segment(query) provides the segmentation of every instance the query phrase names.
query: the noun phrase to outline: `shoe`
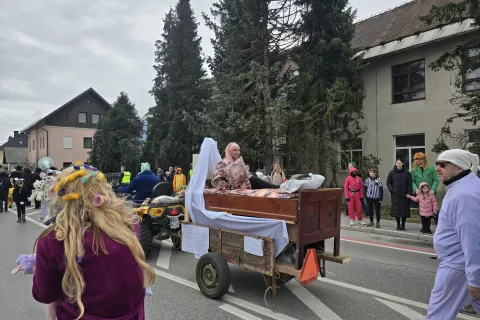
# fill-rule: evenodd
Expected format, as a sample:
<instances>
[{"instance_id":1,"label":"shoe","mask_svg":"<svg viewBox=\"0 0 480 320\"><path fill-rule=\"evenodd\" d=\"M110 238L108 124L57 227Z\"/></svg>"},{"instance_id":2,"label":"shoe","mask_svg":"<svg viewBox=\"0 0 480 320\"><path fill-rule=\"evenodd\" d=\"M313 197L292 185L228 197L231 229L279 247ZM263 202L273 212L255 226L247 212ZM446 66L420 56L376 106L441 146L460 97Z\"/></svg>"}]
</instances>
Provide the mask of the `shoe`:
<instances>
[{"instance_id":1,"label":"shoe","mask_svg":"<svg viewBox=\"0 0 480 320\"><path fill-rule=\"evenodd\" d=\"M402 232L403 231L406 231L406 228L405 227L401 227Z\"/></svg>"},{"instance_id":2,"label":"shoe","mask_svg":"<svg viewBox=\"0 0 480 320\"><path fill-rule=\"evenodd\" d=\"M367 225L367 227L374 227L374 223L373 222L369 222Z\"/></svg>"},{"instance_id":3,"label":"shoe","mask_svg":"<svg viewBox=\"0 0 480 320\"><path fill-rule=\"evenodd\" d=\"M475 310L472 305L466 305L462 310L461 308L460 313L470 315L475 317L480 318L480 317L475 311Z\"/></svg>"},{"instance_id":4,"label":"shoe","mask_svg":"<svg viewBox=\"0 0 480 320\"><path fill-rule=\"evenodd\" d=\"M396 230L398 231L402 230L400 226L397 226Z\"/></svg>"},{"instance_id":5,"label":"shoe","mask_svg":"<svg viewBox=\"0 0 480 320\"><path fill-rule=\"evenodd\" d=\"M351 219L350 222L350 226L354 226L354 220Z\"/></svg>"},{"instance_id":6,"label":"shoe","mask_svg":"<svg viewBox=\"0 0 480 320\"><path fill-rule=\"evenodd\" d=\"M3 213L4 212L3 209L0 209L0 213Z\"/></svg>"},{"instance_id":7,"label":"shoe","mask_svg":"<svg viewBox=\"0 0 480 320\"><path fill-rule=\"evenodd\" d=\"M376 228L380 228L380 223L378 221L376 224Z\"/></svg>"},{"instance_id":8,"label":"shoe","mask_svg":"<svg viewBox=\"0 0 480 320\"><path fill-rule=\"evenodd\" d=\"M420 232L421 233L426 233L426 232L423 227L422 229L421 227Z\"/></svg>"},{"instance_id":9,"label":"shoe","mask_svg":"<svg viewBox=\"0 0 480 320\"><path fill-rule=\"evenodd\" d=\"M359 221L359 222L362 226L366 226L367 224L362 220Z\"/></svg>"},{"instance_id":10,"label":"shoe","mask_svg":"<svg viewBox=\"0 0 480 320\"><path fill-rule=\"evenodd\" d=\"M432 232L433 231L429 230L425 232L428 234L432 234Z\"/></svg>"}]
</instances>

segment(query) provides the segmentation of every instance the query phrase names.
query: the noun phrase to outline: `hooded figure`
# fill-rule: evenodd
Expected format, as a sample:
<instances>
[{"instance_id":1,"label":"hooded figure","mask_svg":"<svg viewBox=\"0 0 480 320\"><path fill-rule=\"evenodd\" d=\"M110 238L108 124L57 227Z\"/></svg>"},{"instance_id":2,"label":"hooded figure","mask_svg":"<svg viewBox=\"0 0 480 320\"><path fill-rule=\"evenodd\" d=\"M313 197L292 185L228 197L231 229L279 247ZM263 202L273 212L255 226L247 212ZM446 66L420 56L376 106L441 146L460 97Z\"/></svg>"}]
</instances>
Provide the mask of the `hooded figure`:
<instances>
[{"instance_id":1,"label":"hooded figure","mask_svg":"<svg viewBox=\"0 0 480 320\"><path fill-rule=\"evenodd\" d=\"M173 188L175 193L179 192L183 189L181 188L187 185L187 181L186 176L182 173L182 169L181 168L177 168L176 170L176 174L174 175L173 182Z\"/></svg>"},{"instance_id":2,"label":"hooded figure","mask_svg":"<svg viewBox=\"0 0 480 320\"><path fill-rule=\"evenodd\" d=\"M349 175L346 179L344 185L344 192L346 201L348 205L349 215L350 221L350 225L354 225L355 214L356 210L358 220L362 225L366 225L363 221L362 212L362 206L361 202L364 196L364 191L362 179L359 176L358 171L355 167L349 168Z\"/></svg>"}]
</instances>

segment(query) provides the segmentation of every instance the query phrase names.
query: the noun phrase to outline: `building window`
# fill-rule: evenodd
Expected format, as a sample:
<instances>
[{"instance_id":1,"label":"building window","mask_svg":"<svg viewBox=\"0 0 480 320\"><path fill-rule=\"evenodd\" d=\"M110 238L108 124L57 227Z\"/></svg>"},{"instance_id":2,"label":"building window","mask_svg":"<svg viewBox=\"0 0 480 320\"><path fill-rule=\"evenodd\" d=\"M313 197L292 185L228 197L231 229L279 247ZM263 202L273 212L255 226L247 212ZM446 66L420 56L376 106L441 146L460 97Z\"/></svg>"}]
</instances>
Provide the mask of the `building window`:
<instances>
[{"instance_id":1,"label":"building window","mask_svg":"<svg viewBox=\"0 0 480 320\"><path fill-rule=\"evenodd\" d=\"M32 147L34 151L35 149L36 141L37 140L33 139L33 142Z\"/></svg>"},{"instance_id":2,"label":"building window","mask_svg":"<svg viewBox=\"0 0 480 320\"><path fill-rule=\"evenodd\" d=\"M98 124L98 123L100 119L100 114L93 113L92 116L92 124Z\"/></svg>"},{"instance_id":3,"label":"building window","mask_svg":"<svg viewBox=\"0 0 480 320\"><path fill-rule=\"evenodd\" d=\"M66 136L68 137L63 137L63 149L72 149L73 147L73 141L72 137L70 137Z\"/></svg>"},{"instance_id":4,"label":"building window","mask_svg":"<svg viewBox=\"0 0 480 320\"><path fill-rule=\"evenodd\" d=\"M84 137L84 148L87 149L92 149L92 146L93 142L91 137Z\"/></svg>"},{"instance_id":5,"label":"building window","mask_svg":"<svg viewBox=\"0 0 480 320\"><path fill-rule=\"evenodd\" d=\"M64 121L68 121L68 115L63 115L63 119Z\"/></svg>"},{"instance_id":6,"label":"building window","mask_svg":"<svg viewBox=\"0 0 480 320\"><path fill-rule=\"evenodd\" d=\"M478 154L480 153L480 129L477 129L473 130L467 130L466 133L467 142L466 147L467 150L473 153Z\"/></svg>"},{"instance_id":7,"label":"building window","mask_svg":"<svg viewBox=\"0 0 480 320\"><path fill-rule=\"evenodd\" d=\"M78 122L81 123L87 123L87 113L80 112L79 114L78 112Z\"/></svg>"},{"instance_id":8,"label":"building window","mask_svg":"<svg viewBox=\"0 0 480 320\"><path fill-rule=\"evenodd\" d=\"M480 90L480 68L478 68L473 70L469 69L464 76L464 91L467 91L465 92ZM467 59L471 60L478 59L480 58L480 48L473 48L469 50Z\"/></svg>"},{"instance_id":9,"label":"building window","mask_svg":"<svg viewBox=\"0 0 480 320\"><path fill-rule=\"evenodd\" d=\"M425 60L418 60L420 61L411 62L400 65L394 66L392 68L393 99L393 103L400 103L418 100L425 99Z\"/></svg>"},{"instance_id":10,"label":"building window","mask_svg":"<svg viewBox=\"0 0 480 320\"><path fill-rule=\"evenodd\" d=\"M425 134L418 134L414 135L396 136L395 139L395 161L398 159L402 160L405 169L410 170L413 165L413 157L417 152L421 152L425 153Z\"/></svg>"},{"instance_id":11,"label":"building window","mask_svg":"<svg viewBox=\"0 0 480 320\"><path fill-rule=\"evenodd\" d=\"M357 139L347 140L341 142L341 148L340 155L341 157L340 162L341 170L348 170L348 163L353 162L357 165L357 169L361 170L360 166L362 161L362 139L358 138Z\"/></svg>"}]
</instances>

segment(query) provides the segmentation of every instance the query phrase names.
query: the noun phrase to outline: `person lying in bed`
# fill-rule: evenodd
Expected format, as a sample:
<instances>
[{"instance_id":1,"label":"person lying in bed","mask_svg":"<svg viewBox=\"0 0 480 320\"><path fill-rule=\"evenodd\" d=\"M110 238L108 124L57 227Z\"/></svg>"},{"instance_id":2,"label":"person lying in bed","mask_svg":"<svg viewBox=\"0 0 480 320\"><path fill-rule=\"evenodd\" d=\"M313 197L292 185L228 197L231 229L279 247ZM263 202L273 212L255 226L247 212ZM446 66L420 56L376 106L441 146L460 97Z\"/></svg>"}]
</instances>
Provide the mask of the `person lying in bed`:
<instances>
[{"instance_id":1,"label":"person lying in bed","mask_svg":"<svg viewBox=\"0 0 480 320\"><path fill-rule=\"evenodd\" d=\"M212 182L213 187L219 190L252 189L260 189L279 188L279 186L267 182L251 174L248 167L241 156L240 147L237 143L231 142L233 143L228 144L225 150L225 158L217 164L215 171L215 176Z\"/></svg>"}]
</instances>

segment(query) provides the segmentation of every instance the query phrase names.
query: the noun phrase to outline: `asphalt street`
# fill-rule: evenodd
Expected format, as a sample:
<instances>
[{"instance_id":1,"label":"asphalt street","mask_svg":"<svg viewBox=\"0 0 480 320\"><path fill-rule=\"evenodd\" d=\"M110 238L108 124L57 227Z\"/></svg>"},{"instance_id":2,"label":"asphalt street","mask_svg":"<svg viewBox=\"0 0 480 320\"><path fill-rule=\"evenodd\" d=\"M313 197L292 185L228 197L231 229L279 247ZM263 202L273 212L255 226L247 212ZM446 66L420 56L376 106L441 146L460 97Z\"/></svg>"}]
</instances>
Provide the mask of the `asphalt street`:
<instances>
[{"instance_id":1,"label":"asphalt street","mask_svg":"<svg viewBox=\"0 0 480 320\"><path fill-rule=\"evenodd\" d=\"M342 230L341 254L352 256L352 261L344 266L327 262L327 277L303 287L295 279L279 287L276 299L265 298L265 284L261 275L231 265L232 285L228 294L220 300L211 300L203 296L196 285L195 276L196 260L192 254L173 250L169 241L155 242L155 249L147 260L157 273L157 280L152 288L154 295L146 298L146 309L147 319L196 319L200 320L225 319L252 319L344 320L348 319L365 320L388 320L423 319L425 314L438 262L430 258L434 255L431 243L357 232ZM42 229L37 210L30 208L27 212L27 224L16 224L15 212L0 213L0 295L1 302L0 319L10 320L45 319L44 307L31 298L31 277L21 274L11 275L12 269L16 267L15 260L21 253L32 253L33 244ZM464 315L459 315L459 319L477 319Z\"/></svg>"}]
</instances>

